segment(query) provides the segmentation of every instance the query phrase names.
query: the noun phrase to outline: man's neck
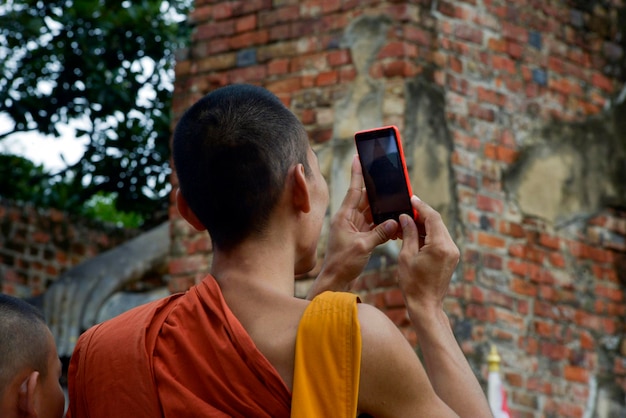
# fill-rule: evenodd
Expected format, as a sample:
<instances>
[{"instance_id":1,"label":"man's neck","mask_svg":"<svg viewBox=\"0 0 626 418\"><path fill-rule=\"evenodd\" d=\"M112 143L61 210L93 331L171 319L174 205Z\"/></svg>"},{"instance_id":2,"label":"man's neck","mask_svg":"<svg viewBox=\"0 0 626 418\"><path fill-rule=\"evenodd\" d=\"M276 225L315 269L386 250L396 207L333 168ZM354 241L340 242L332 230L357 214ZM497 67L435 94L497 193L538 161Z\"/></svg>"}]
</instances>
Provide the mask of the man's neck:
<instances>
[{"instance_id":1,"label":"man's neck","mask_svg":"<svg viewBox=\"0 0 626 418\"><path fill-rule=\"evenodd\" d=\"M295 291L294 276L294 255L289 246L279 240L257 240L249 239L234 249L226 252L215 249L210 272L216 279L223 291L234 290L241 292L249 291L267 293L280 293L286 295L293 296Z\"/></svg>"}]
</instances>

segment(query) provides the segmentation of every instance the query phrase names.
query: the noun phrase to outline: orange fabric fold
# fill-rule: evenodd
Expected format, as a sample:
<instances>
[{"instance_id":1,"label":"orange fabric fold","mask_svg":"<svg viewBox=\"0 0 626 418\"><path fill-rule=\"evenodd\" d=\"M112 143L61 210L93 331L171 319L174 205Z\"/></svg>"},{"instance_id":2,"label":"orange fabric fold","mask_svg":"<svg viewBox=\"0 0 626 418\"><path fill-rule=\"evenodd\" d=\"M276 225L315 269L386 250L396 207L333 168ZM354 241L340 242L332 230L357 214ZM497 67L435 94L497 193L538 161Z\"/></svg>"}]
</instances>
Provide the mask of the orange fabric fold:
<instances>
[{"instance_id":1,"label":"orange fabric fold","mask_svg":"<svg viewBox=\"0 0 626 418\"><path fill-rule=\"evenodd\" d=\"M337 292L325 292L313 299L307 308L300 322L297 333L291 418L317 418L322 417L345 418L354 418L357 413L361 357L361 337L357 306L358 298L355 294Z\"/></svg>"},{"instance_id":2,"label":"orange fabric fold","mask_svg":"<svg viewBox=\"0 0 626 418\"><path fill-rule=\"evenodd\" d=\"M128 417L139 418L173 417L288 417L290 413L291 394L274 368L255 346L252 340L227 306L219 288L212 276L207 276L204 281L187 292L135 308L111 320L91 328L80 337L70 363L69 375L70 409L67 417L80 418Z\"/></svg>"}]
</instances>

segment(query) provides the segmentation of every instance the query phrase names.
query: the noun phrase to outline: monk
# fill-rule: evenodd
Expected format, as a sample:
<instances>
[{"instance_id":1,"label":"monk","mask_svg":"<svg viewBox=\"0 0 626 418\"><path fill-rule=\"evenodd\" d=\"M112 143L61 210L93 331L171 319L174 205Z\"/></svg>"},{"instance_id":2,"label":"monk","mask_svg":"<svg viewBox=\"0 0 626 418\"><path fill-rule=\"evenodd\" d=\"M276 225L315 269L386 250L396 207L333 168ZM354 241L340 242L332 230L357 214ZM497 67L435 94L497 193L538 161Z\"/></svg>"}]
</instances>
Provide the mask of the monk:
<instances>
[{"instance_id":1,"label":"monk","mask_svg":"<svg viewBox=\"0 0 626 418\"><path fill-rule=\"evenodd\" d=\"M271 92L249 85L231 85L211 92L186 111L176 127L173 139L173 159L180 186L175 196L180 214L196 229L209 231L214 250L210 271L200 283L184 293L144 305L94 327L81 336L72 357L69 372L70 417L82 417L352 417L362 413L377 417L486 417L491 415L484 395L454 337L443 309L443 299L460 255L438 213L414 196L411 202L420 214L418 223L408 216L373 226L363 187L363 177L356 157L353 162L351 186L338 213L334 216L322 269L311 290L309 301L295 297L294 276L310 271L317 263L317 246L329 201L328 188L302 124ZM364 268L375 246L400 236L404 239L399 257L398 280L423 353L424 366L395 325L378 309L360 302L348 289Z\"/></svg>"},{"instance_id":2,"label":"monk","mask_svg":"<svg viewBox=\"0 0 626 418\"><path fill-rule=\"evenodd\" d=\"M51 418L63 418L65 404L65 396L59 381L62 371L61 363L58 356L54 339L42 315L35 307L20 299L4 294L0 294L0 418L24 418L28 417Z\"/></svg>"}]
</instances>

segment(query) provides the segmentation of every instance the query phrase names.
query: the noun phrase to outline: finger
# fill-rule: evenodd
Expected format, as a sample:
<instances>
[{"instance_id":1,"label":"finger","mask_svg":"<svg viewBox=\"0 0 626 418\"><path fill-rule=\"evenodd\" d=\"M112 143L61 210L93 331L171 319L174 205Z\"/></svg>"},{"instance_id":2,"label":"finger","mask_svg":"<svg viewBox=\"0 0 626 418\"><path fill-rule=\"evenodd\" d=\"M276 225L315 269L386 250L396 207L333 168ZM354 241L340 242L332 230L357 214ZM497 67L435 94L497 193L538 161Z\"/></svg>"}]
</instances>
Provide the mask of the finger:
<instances>
[{"instance_id":1,"label":"finger","mask_svg":"<svg viewBox=\"0 0 626 418\"><path fill-rule=\"evenodd\" d=\"M361 195L358 206L359 211L363 212L365 210L369 210L369 202L367 194L365 187L361 187Z\"/></svg>"},{"instance_id":2,"label":"finger","mask_svg":"<svg viewBox=\"0 0 626 418\"><path fill-rule=\"evenodd\" d=\"M418 232L417 227L414 220L410 216L405 214L401 214L399 218L400 224L402 231L402 238L403 240L402 245L401 252L406 251L410 254L414 254L418 252L419 248L418 236Z\"/></svg>"},{"instance_id":3,"label":"finger","mask_svg":"<svg viewBox=\"0 0 626 418\"><path fill-rule=\"evenodd\" d=\"M388 220L383 223L375 227L368 235L368 244L370 244L372 249L379 245L383 244L389 240L395 238L399 227L398 223L394 220Z\"/></svg>"},{"instance_id":4,"label":"finger","mask_svg":"<svg viewBox=\"0 0 626 418\"><path fill-rule=\"evenodd\" d=\"M362 171L359 160L357 154L353 158L351 169L351 179L349 188L343 201L341 205L350 209L357 209L361 203L363 192L363 178Z\"/></svg>"},{"instance_id":5,"label":"finger","mask_svg":"<svg viewBox=\"0 0 626 418\"><path fill-rule=\"evenodd\" d=\"M420 230L423 226L423 232L419 231L421 235L425 235L427 239L440 236L449 237L449 233L439 213L426 203L419 199L416 195L411 196L411 202L414 208L418 211L419 215L418 221Z\"/></svg>"}]
</instances>

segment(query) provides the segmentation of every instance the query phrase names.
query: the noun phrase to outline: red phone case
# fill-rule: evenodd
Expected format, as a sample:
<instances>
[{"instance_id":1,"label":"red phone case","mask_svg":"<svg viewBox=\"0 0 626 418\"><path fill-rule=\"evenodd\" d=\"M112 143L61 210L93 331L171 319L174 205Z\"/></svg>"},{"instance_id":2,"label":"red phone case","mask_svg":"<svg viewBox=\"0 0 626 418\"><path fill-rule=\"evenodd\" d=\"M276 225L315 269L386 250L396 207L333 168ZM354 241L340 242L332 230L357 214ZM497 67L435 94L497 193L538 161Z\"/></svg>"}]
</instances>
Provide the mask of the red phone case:
<instances>
[{"instance_id":1,"label":"red phone case","mask_svg":"<svg viewBox=\"0 0 626 418\"><path fill-rule=\"evenodd\" d=\"M408 171L402 145L401 137L398 128L392 125L377 128L362 130L355 133L355 143L359 151L359 141L387 137L391 133L394 139L398 154L402 167L403 176L406 187L407 194L406 198L408 203L407 207L402 209L389 211L378 215L372 212L375 224L383 223L385 219L396 218L402 213L412 214L415 220L418 216L417 211L413 208L410 202L410 198L412 195L412 188L409 179ZM367 170L360 155L360 161L364 175ZM368 189L368 196L371 202L374 196L372 191Z\"/></svg>"}]
</instances>

